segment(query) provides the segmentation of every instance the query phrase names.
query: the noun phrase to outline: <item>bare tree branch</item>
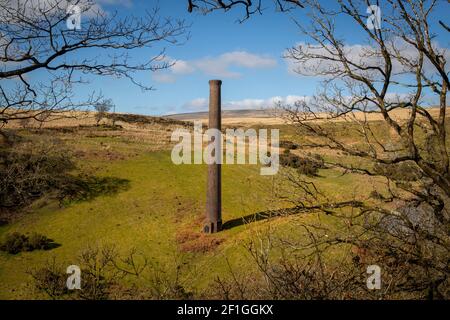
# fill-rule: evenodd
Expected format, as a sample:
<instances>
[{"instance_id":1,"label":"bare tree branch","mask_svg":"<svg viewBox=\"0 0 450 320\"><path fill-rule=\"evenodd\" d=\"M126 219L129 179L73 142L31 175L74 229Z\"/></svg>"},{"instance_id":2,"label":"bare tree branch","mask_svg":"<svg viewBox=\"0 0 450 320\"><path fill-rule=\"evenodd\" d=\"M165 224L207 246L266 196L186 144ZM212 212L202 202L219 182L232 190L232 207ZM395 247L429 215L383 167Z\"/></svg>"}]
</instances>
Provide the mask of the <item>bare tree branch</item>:
<instances>
[{"instance_id":1,"label":"bare tree branch","mask_svg":"<svg viewBox=\"0 0 450 320\"><path fill-rule=\"evenodd\" d=\"M146 11L139 17L130 16L122 18L115 12L105 12L89 0L78 0L70 2L63 0L27 1L0 0L0 59L3 63L0 69L0 120L4 122L27 117L36 119L40 113L50 111L54 113L91 105L102 97L98 93L92 95L84 101L74 95L75 85L86 84L85 75L108 76L127 79L144 90L151 90L153 86L138 81L137 74L152 72L172 66L164 60L164 45L176 45L184 41L188 27L184 21L161 17L158 8ZM67 11L69 5L79 6L82 19L80 29L69 29L66 22L72 15ZM31 81L31 76L39 71L44 71L46 80ZM130 55L143 49L150 49L144 58Z\"/></svg>"}]
</instances>

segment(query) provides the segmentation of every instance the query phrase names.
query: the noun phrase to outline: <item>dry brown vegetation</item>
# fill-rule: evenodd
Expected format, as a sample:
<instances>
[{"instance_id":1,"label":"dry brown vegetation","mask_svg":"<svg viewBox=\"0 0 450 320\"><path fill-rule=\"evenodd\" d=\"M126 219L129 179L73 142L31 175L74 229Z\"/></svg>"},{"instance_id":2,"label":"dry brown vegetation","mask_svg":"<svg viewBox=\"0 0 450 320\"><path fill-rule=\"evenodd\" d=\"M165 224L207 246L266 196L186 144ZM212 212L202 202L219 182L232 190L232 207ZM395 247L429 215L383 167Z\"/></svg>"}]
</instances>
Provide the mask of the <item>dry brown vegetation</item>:
<instances>
[{"instance_id":1,"label":"dry brown vegetation","mask_svg":"<svg viewBox=\"0 0 450 320\"><path fill-rule=\"evenodd\" d=\"M252 111L248 110L245 116L241 116L232 112L223 114L222 123L229 126L236 126L277 125L289 124L289 122L284 115L286 111L268 109L267 111L261 110ZM366 113L356 111L352 113L332 120L329 113L317 113L316 116L320 118L325 117L325 118L330 117L330 121L335 122L344 122L363 121L365 120L370 122L377 121L383 121L383 116L379 113ZM175 115L171 117L175 119L181 119L184 121L191 122L195 120L200 120L205 125L207 124L208 120L204 113L193 113L191 114L184 114L180 116ZM393 119L400 121L406 121L410 116L410 111L405 109L396 109L389 113ZM437 118L440 111L438 107L428 109L431 116ZM327 120L314 120L312 115L311 120L318 122L323 122ZM447 117L450 117L449 113L450 108L447 108Z\"/></svg>"}]
</instances>

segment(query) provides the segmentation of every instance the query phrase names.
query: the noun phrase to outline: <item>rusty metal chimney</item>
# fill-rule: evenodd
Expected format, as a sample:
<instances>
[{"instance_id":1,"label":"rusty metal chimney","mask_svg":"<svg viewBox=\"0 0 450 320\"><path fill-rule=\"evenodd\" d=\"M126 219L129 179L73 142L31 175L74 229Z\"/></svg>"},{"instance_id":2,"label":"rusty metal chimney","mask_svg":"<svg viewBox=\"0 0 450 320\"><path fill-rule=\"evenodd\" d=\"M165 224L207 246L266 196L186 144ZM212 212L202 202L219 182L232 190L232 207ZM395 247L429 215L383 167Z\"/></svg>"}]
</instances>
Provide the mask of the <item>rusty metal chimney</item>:
<instances>
[{"instance_id":1,"label":"rusty metal chimney","mask_svg":"<svg viewBox=\"0 0 450 320\"><path fill-rule=\"evenodd\" d=\"M221 164L219 163L208 164L207 192L206 209L206 224L204 228L204 233L214 233L222 230L221 206ZM222 80L210 80L209 83L210 88L209 107L209 129L215 128L216 129L221 130L221 88ZM218 144L218 150L221 150L222 141L220 140Z\"/></svg>"}]
</instances>

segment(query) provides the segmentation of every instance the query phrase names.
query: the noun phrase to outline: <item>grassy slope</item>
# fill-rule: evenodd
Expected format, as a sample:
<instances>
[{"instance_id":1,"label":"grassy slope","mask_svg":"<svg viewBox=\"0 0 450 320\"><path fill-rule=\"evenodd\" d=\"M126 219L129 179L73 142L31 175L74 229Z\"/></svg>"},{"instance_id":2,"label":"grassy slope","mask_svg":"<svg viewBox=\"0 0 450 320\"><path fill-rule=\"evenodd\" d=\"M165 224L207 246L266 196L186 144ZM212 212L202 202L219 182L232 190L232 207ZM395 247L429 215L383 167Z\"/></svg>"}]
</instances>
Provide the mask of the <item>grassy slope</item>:
<instances>
[{"instance_id":1,"label":"grassy slope","mask_svg":"<svg viewBox=\"0 0 450 320\"><path fill-rule=\"evenodd\" d=\"M201 218L203 214L205 199L206 165L174 165L171 161L169 151L136 151L147 148L143 143L121 143L119 139L96 137L74 142L85 149L98 150L101 142L110 144L114 150L133 156L125 160L110 161L94 159L81 161L79 166L94 169L96 175L126 179L130 181L130 189L111 196L101 196L88 202L79 202L62 209L51 203L26 215L14 224L0 227L0 238L12 231L27 233L35 231L46 235L63 246L49 251L37 251L10 255L0 252L0 298L33 298L27 287L29 276L25 273L28 268L38 266L54 256L68 265L76 262L76 257L88 244L114 244L123 252L135 247L155 263L161 266L169 273L175 274L175 265L181 259L184 265L183 282L189 288L203 288L219 274L227 271L226 256L234 268L248 271L249 265L243 243L252 236L254 227L259 228L266 225L267 221L232 228L211 237L224 240L218 247L205 253L182 250L182 246L177 239L182 233L199 233L202 227ZM272 177L260 176L258 166L242 165L223 165L223 222L257 212L278 208L283 205L272 198ZM354 190L370 192L371 186L366 179L353 175L343 175L332 170L323 170L315 181L328 191L330 196L344 197L352 194ZM271 222L282 233L302 235L290 222L294 220L304 220L315 221L316 215L278 218ZM321 217L321 222L326 221L327 217Z\"/></svg>"},{"instance_id":2,"label":"grassy slope","mask_svg":"<svg viewBox=\"0 0 450 320\"><path fill-rule=\"evenodd\" d=\"M101 196L91 201L73 204L66 208L59 209L54 205L45 207L27 215L13 225L0 228L0 237L9 232L18 231L25 233L34 231L42 233L52 238L63 246L50 251L38 251L12 256L4 253L0 253L0 298L10 298L21 292L20 287L27 278L25 272L28 267L38 265L55 254L61 260L70 262L84 248L89 244L101 243L113 243L123 250L135 247L164 266L169 266L175 262L175 257L179 255L176 241L177 227L194 231L200 230L202 226L198 218L202 215L205 199L206 167L202 165L180 166L172 165L169 152L157 152L146 154L130 160L112 162L97 174L130 180L130 189L113 196ZM255 197L268 197L264 187L270 182L267 177L261 177L257 167L225 166L223 172L223 219L227 220L266 209L264 201L255 201ZM242 230L243 226L225 231L220 237L227 237ZM192 260L192 254L188 254L185 259ZM252 189L253 193L241 191ZM201 256L198 262L202 263Z\"/></svg>"}]
</instances>

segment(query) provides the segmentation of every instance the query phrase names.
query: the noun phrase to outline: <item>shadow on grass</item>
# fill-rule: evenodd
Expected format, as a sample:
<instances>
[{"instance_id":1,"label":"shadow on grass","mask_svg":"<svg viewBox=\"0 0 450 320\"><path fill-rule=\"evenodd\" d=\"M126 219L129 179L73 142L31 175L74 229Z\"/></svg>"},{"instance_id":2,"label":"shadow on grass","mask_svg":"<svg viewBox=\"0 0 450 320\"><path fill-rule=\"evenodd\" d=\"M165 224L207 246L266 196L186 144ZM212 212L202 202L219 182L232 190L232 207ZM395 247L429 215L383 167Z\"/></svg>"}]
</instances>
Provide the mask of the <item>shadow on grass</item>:
<instances>
[{"instance_id":1,"label":"shadow on grass","mask_svg":"<svg viewBox=\"0 0 450 320\"><path fill-rule=\"evenodd\" d=\"M62 245L59 243L54 242L52 241L54 240L50 239L49 239L51 242L47 244L47 246L41 250L45 250L45 251L54 249L59 247Z\"/></svg>"},{"instance_id":2,"label":"shadow on grass","mask_svg":"<svg viewBox=\"0 0 450 320\"><path fill-rule=\"evenodd\" d=\"M271 210L263 211L247 215L243 217L236 218L225 222L222 227L224 230L229 229L247 224L269 219L275 217L285 216L298 214L302 212L305 212L304 208L296 206L297 207L279 209L277 210Z\"/></svg>"},{"instance_id":3,"label":"shadow on grass","mask_svg":"<svg viewBox=\"0 0 450 320\"><path fill-rule=\"evenodd\" d=\"M275 217L296 215L302 213L307 213L311 212L318 211L322 212L326 214L331 214L337 209L339 209L347 207L360 208L364 207L364 203L360 201L354 200L345 201L334 203L319 204L310 206L297 206L289 208L285 208L276 210L271 210L259 212L225 222L222 227L224 229L230 229L239 226Z\"/></svg>"},{"instance_id":4,"label":"shadow on grass","mask_svg":"<svg viewBox=\"0 0 450 320\"><path fill-rule=\"evenodd\" d=\"M6 252L10 254L17 254L21 252L29 252L37 250L42 250L46 251L51 250L57 248L61 246L61 244L57 243L52 239L49 238L44 235L35 232L30 235L23 234L18 232L12 232L14 233L7 234L5 239L0 245L0 251Z\"/></svg>"},{"instance_id":5,"label":"shadow on grass","mask_svg":"<svg viewBox=\"0 0 450 320\"><path fill-rule=\"evenodd\" d=\"M55 242L54 243L52 239L47 239L51 242L46 243L46 244L39 247L34 248L32 247L26 247L22 248L8 247L4 245L0 246L0 251L3 251L10 254L15 255L21 252L30 252L38 250L47 251L61 247L61 244Z\"/></svg>"},{"instance_id":6,"label":"shadow on grass","mask_svg":"<svg viewBox=\"0 0 450 320\"><path fill-rule=\"evenodd\" d=\"M130 182L128 179L124 179L113 177L80 176L78 177L72 177L67 184L66 184L61 192L60 201L62 204L66 203L84 201L89 201L99 196L106 195L114 195L120 192L128 190L130 186Z\"/></svg>"}]
</instances>

